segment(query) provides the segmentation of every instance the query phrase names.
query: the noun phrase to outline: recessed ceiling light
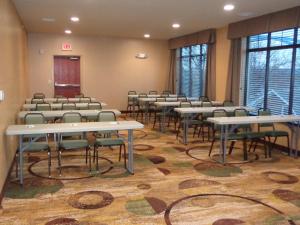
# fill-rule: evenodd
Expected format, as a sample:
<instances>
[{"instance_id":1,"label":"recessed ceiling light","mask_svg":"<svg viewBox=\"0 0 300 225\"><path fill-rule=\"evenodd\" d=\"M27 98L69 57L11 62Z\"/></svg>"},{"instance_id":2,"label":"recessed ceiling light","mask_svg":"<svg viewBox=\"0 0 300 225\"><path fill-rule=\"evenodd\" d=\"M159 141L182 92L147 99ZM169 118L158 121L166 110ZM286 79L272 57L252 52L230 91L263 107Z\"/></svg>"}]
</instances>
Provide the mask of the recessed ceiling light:
<instances>
[{"instance_id":1,"label":"recessed ceiling light","mask_svg":"<svg viewBox=\"0 0 300 225\"><path fill-rule=\"evenodd\" d=\"M69 19L73 22L79 22L80 19L77 17L72 17Z\"/></svg>"},{"instance_id":2,"label":"recessed ceiling light","mask_svg":"<svg viewBox=\"0 0 300 225\"><path fill-rule=\"evenodd\" d=\"M180 28L180 24L176 23L172 24L172 27L176 29L179 28Z\"/></svg>"},{"instance_id":3,"label":"recessed ceiling light","mask_svg":"<svg viewBox=\"0 0 300 225\"><path fill-rule=\"evenodd\" d=\"M150 34L144 34L145 39L146 38L150 38Z\"/></svg>"},{"instance_id":4,"label":"recessed ceiling light","mask_svg":"<svg viewBox=\"0 0 300 225\"><path fill-rule=\"evenodd\" d=\"M73 31L66 29L68 30L65 30L66 35L67 34L71 34L72 32Z\"/></svg>"},{"instance_id":5,"label":"recessed ceiling light","mask_svg":"<svg viewBox=\"0 0 300 225\"><path fill-rule=\"evenodd\" d=\"M232 4L227 4L224 6L224 10L227 11L231 11L236 7Z\"/></svg>"},{"instance_id":6,"label":"recessed ceiling light","mask_svg":"<svg viewBox=\"0 0 300 225\"><path fill-rule=\"evenodd\" d=\"M42 21L47 22L55 22L55 18L48 17L44 17L43 19L42 17Z\"/></svg>"}]
</instances>

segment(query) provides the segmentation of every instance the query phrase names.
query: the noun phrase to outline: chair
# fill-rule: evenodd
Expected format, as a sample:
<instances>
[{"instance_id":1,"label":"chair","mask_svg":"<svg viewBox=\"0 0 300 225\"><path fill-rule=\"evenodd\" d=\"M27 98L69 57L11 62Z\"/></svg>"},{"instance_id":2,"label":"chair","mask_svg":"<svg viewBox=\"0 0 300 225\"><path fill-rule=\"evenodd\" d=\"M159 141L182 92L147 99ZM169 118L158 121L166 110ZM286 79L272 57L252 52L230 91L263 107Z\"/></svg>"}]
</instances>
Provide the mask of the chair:
<instances>
[{"instance_id":1,"label":"chair","mask_svg":"<svg viewBox=\"0 0 300 225\"><path fill-rule=\"evenodd\" d=\"M156 91L149 91L149 95L157 95L159 93Z\"/></svg>"},{"instance_id":2,"label":"chair","mask_svg":"<svg viewBox=\"0 0 300 225\"><path fill-rule=\"evenodd\" d=\"M276 144L277 138L282 137L286 137L287 139L287 143L288 149L290 149L289 142L289 134L287 131L277 130L275 128L274 123L261 123L263 124L258 124L258 132L263 132L264 134L268 139L268 140L271 144L269 151L269 157L271 157L271 151L274 145ZM261 116L267 116L271 115L271 114L270 110L266 109L268 110L259 109L258 111L258 115ZM265 128L271 128L271 130L265 130L263 131L261 130ZM271 143L271 138L274 138L274 141L272 142ZM254 151L255 151L256 146L255 144L253 152Z\"/></svg>"},{"instance_id":3,"label":"chair","mask_svg":"<svg viewBox=\"0 0 300 225\"><path fill-rule=\"evenodd\" d=\"M153 128L155 128L156 121L159 120L159 123L161 123L161 119L162 115L161 109L157 107L155 107L154 112L154 117ZM156 97L156 102L166 102L166 98L162 97L158 97L157 99Z\"/></svg>"},{"instance_id":4,"label":"chair","mask_svg":"<svg viewBox=\"0 0 300 225\"><path fill-rule=\"evenodd\" d=\"M233 146L234 148L234 143L239 140L242 140L244 145L244 160L247 160L248 156L247 155L247 149L245 146L246 142L244 134L234 133L233 134L232 132L227 134L227 140L232 142L231 143L229 153L230 155L232 151ZM209 152L209 156L210 156L214 145L215 141L220 140L221 137L220 134L217 134L218 131L220 131L220 125L215 124L214 123L213 128L212 140ZM227 117L227 113L225 110L221 109L216 109L218 110L214 110L212 114L213 117ZM224 145L224 143L221 143L221 145Z\"/></svg>"},{"instance_id":5,"label":"chair","mask_svg":"<svg viewBox=\"0 0 300 225\"><path fill-rule=\"evenodd\" d=\"M32 99L31 100L31 104L45 103L43 98L34 98Z\"/></svg>"},{"instance_id":6,"label":"chair","mask_svg":"<svg viewBox=\"0 0 300 225\"><path fill-rule=\"evenodd\" d=\"M55 95L54 98L64 98L64 96L62 95Z\"/></svg>"},{"instance_id":7,"label":"chair","mask_svg":"<svg viewBox=\"0 0 300 225\"><path fill-rule=\"evenodd\" d=\"M84 98L84 94L83 93L79 93L81 94L75 95L75 98Z\"/></svg>"},{"instance_id":8,"label":"chair","mask_svg":"<svg viewBox=\"0 0 300 225\"><path fill-rule=\"evenodd\" d=\"M62 151L67 151L77 149L81 149L85 148L86 152L86 155L85 160L87 165L88 155L89 157L89 171L91 171L91 156L90 147L87 139L86 138L85 133L81 132L73 132L71 133L62 133L59 135L58 154L58 161L59 173L61 176L61 173ZM63 114L62 121L64 123L80 123L81 121L81 117L80 113L74 112L68 112Z\"/></svg>"},{"instance_id":9,"label":"chair","mask_svg":"<svg viewBox=\"0 0 300 225\"><path fill-rule=\"evenodd\" d=\"M56 99L55 103L63 103L61 104L65 103L68 103L68 99L64 97L60 97Z\"/></svg>"},{"instance_id":10,"label":"chair","mask_svg":"<svg viewBox=\"0 0 300 225\"><path fill-rule=\"evenodd\" d=\"M40 134L35 134L33 135L23 135L23 145L25 146L29 146L23 151L32 152L47 151L48 157L48 175L50 178L51 174L51 151L50 147L48 143L48 139L47 134L39 135ZM44 118L43 114L39 113L27 113L24 118L24 123L28 125L41 124L45 124L46 122L45 118ZM16 176L18 176L18 157L22 157L23 156L19 156L19 151L17 151L16 156L16 167L17 165L16 172ZM36 139L33 143L29 143L35 139Z\"/></svg>"},{"instance_id":11,"label":"chair","mask_svg":"<svg viewBox=\"0 0 300 225\"><path fill-rule=\"evenodd\" d=\"M90 103L91 102L91 98L89 97L81 97L79 100L80 103Z\"/></svg>"},{"instance_id":12,"label":"chair","mask_svg":"<svg viewBox=\"0 0 300 225\"><path fill-rule=\"evenodd\" d=\"M127 117L127 112L130 112L130 115L132 115L132 112L135 111L135 106L136 108L138 101L137 103L137 98L129 96L128 97L127 111L126 114ZM128 95L136 95L136 91L128 91Z\"/></svg>"},{"instance_id":13,"label":"chair","mask_svg":"<svg viewBox=\"0 0 300 225\"><path fill-rule=\"evenodd\" d=\"M199 99L199 101L205 102L209 102L209 98L206 96L200 96Z\"/></svg>"},{"instance_id":14,"label":"chair","mask_svg":"<svg viewBox=\"0 0 300 225\"><path fill-rule=\"evenodd\" d=\"M252 141L250 142L261 140L259 139L264 139L265 142L265 134L262 132L253 132L250 124L241 124L239 125L238 125L236 130L242 130L242 133L245 138L245 140L247 140ZM242 109L238 109L234 110L234 116L240 117L244 117L249 116L248 113L249 112L245 109L241 108ZM265 149L265 154L267 158L267 150L266 145L264 145ZM230 149L229 153L230 155L233 149L233 148ZM245 143L244 148L247 148L247 147ZM243 150L246 151L248 151L245 149ZM250 148L252 147L250 144ZM248 150L249 152L250 150L250 149ZM246 155L245 155L246 157L248 156ZM234 143L233 144L234 146Z\"/></svg>"},{"instance_id":15,"label":"chair","mask_svg":"<svg viewBox=\"0 0 300 225\"><path fill-rule=\"evenodd\" d=\"M71 102L67 103L63 103L62 106L62 110L76 110L76 104L74 103L69 103Z\"/></svg>"},{"instance_id":16,"label":"chair","mask_svg":"<svg viewBox=\"0 0 300 225\"><path fill-rule=\"evenodd\" d=\"M138 112L137 111L136 119L138 119L140 112L141 114L141 118L143 121L144 114L146 110L147 105L146 105L147 103L139 101L140 100L137 100ZM138 98L148 98L148 95L145 93L140 93L138 96Z\"/></svg>"},{"instance_id":17,"label":"chair","mask_svg":"<svg viewBox=\"0 0 300 225\"><path fill-rule=\"evenodd\" d=\"M51 107L49 103L37 103L36 106L36 110L39 111L51 111Z\"/></svg>"},{"instance_id":18,"label":"chair","mask_svg":"<svg viewBox=\"0 0 300 225\"><path fill-rule=\"evenodd\" d=\"M201 132L202 134L203 143L205 138L204 129L206 126L207 130L207 134L208 142L210 139L210 133L211 125L212 125L208 120L207 122L207 118L212 116L212 113L208 112L206 113L202 113L201 116L202 123L201 124L200 122L201 126L198 133L198 137L200 137ZM211 107L213 106L211 102L209 101L202 101L201 106L202 107ZM195 136L196 131L198 127L195 127L194 134ZM203 97L209 99L205 96L201 96Z\"/></svg>"},{"instance_id":19,"label":"chair","mask_svg":"<svg viewBox=\"0 0 300 225\"><path fill-rule=\"evenodd\" d=\"M188 102L188 101L187 97L183 96L178 96L177 99L178 101L183 102Z\"/></svg>"},{"instance_id":20,"label":"chair","mask_svg":"<svg viewBox=\"0 0 300 225\"><path fill-rule=\"evenodd\" d=\"M171 91L169 90L164 90L162 93L162 95L170 95L171 93Z\"/></svg>"},{"instance_id":21,"label":"chair","mask_svg":"<svg viewBox=\"0 0 300 225\"><path fill-rule=\"evenodd\" d=\"M105 132L101 131L102 132L97 132L96 137L96 139L94 143L94 154L93 159L94 161L96 156L96 168L97 172L99 170L98 157L98 149L102 147L110 147L119 146L119 161L121 160L122 154L122 147L124 150L124 165L126 169L126 147L123 139L119 137L118 132L106 131ZM116 117L114 112L110 111L103 111L98 113L98 122L109 122L116 121ZM115 135L118 137L113 137L111 136Z\"/></svg>"},{"instance_id":22,"label":"chair","mask_svg":"<svg viewBox=\"0 0 300 225\"><path fill-rule=\"evenodd\" d=\"M101 103L99 102L91 102L93 103L88 103L88 109L91 110L101 110L102 108ZM97 121L98 117L98 115L96 116L87 116L87 120L90 121Z\"/></svg>"},{"instance_id":23,"label":"chair","mask_svg":"<svg viewBox=\"0 0 300 225\"><path fill-rule=\"evenodd\" d=\"M33 96L34 99L44 99L45 98L45 94L43 93L34 93Z\"/></svg>"},{"instance_id":24,"label":"chair","mask_svg":"<svg viewBox=\"0 0 300 225\"><path fill-rule=\"evenodd\" d=\"M230 107L234 106L234 103L230 100L226 100L223 102L223 106L226 107Z\"/></svg>"}]
</instances>

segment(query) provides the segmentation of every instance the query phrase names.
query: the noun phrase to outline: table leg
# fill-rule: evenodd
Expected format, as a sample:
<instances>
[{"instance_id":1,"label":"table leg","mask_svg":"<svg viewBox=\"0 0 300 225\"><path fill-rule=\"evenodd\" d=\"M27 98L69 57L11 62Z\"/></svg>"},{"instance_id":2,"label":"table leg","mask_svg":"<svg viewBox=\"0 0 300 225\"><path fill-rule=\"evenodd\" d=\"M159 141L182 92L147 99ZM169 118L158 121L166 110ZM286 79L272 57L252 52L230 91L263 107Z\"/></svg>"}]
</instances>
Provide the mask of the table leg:
<instances>
[{"instance_id":1,"label":"table leg","mask_svg":"<svg viewBox=\"0 0 300 225\"><path fill-rule=\"evenodd\" d=\"M227 145L228 133L228 125L225 125L225 133L224 138L223 153L223 164L227 163L226 162L226 149Z\"/></svg>"},{"instance_id":2,"label":"table leg","mask_svg":"<svg viewBox=\"0 0 300 225\"><path fill-rule=\"evenodd\" d=\"M183 131L184 129L183 136L183 141L186 146L188 142L188 116L185 115L184 117L183 126Z\"/></svg>"},{"instance_id":3,"label":"table leg","mask_svg":"<svg viewBox=\"0 0 300 225\"><path fill-rule=\"evenodd\" d=\"M133 130L128 130L128 159L127 170L132 174L134 174L133 157Z\"/></svg>"},{"instance_id":4,"label":"table leg","mask_svg":"<svg viewBox=\"0 0 300 225\"><path fill-rule=\"evenodd\" d=\"M299 137L299 133L300 125L300 121L298 121L297 124L296 132L295 145L295 158L298 158L298 149L297 151L298 142L297 144Z\"/></svg>"},{"instance_id":5,"label":"table leg","mask_svg":"<svg viewBox=\"0 0 300 225\"><path fill-rule=\"evenodd\" d=\"M23 185L23 137L21 134L19 137L19 172L20 180L20 184Z\"/></svg>"},{"instance_id":6,"label":"table leg","mask_svg":"<svg viewBox=\"0 0 300 225\"><path fill-rule=\"evenodd\" d=\"M223 133L224 127L223 125L220 125L220 146L219 151L220 163L224 164L222 163L224 163L223 147L224 131Z\"/></svg>"},{"instance_id":7,"label":"table leg","mask_svg":"<svg viewBox=\"0 0 300 225\"><path fill-rule=\"evenodd\" d=\"M161 128L161 132L163 132L164 134L165 130L165 121L166 111L166 107L162 107L162 117L160 123Z\"/></svg>"}]
</instances>

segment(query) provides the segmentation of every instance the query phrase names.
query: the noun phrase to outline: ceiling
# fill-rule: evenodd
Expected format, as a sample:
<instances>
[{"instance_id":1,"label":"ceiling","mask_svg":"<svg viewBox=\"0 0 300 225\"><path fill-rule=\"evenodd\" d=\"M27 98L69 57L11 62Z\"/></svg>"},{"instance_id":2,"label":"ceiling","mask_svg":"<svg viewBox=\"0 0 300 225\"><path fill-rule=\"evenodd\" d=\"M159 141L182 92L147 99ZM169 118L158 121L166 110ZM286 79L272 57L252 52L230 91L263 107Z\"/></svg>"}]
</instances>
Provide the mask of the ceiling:
<instances>
[{"instance_id":1,"label":"ceiling","mask_svg":"<svg viewBox=\"0 0 300 225\"><path fill-rule=\"evenodd\" d=\"M230 23L289 8L300 5L300 0L13 0L16 6L18 12L28 32L59 33L63 34L64 30L69 27L75 35L87 35L123 37L141 38L145 33L149 33L153 39L167 39L183 35L210 28L218 28ZM234 11L228 12L223 11L223 6L227 3L233 3L236 7ZM72 16L77 16L81 19L78 24L73 23L68 19ZM180 23L182 27L176 30L171 27L174 22ZM45 22L41 18L54 18L55 22Z\"/></svg>"}]
</instances>

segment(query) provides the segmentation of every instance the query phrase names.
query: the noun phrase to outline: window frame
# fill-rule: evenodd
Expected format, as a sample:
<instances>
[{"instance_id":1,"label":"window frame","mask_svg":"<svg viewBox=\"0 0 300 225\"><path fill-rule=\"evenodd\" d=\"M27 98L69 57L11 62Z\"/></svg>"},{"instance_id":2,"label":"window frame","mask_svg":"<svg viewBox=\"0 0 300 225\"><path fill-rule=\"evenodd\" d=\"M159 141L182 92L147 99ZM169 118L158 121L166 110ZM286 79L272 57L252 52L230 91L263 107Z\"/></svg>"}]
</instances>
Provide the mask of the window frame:
<instances>
[{"instance_id":1,"label":"window frame","mask_svg":"<svg viewBox=\"0 0 300 225\"><path fill-rule=\"evenodd\" d=\"M300 41L298 44L298 35L300 32L300 27L296 28L292 28L281 30L282 31L294 29L293 44L280 46L271 46L271 34L275 32L267 32L267 47L250 48L250 39L252 36L247 36L246 51L246 61L245 68L244 91L244 105L247 105L248 89L249 69L248 71L249 61L249 53L254 52L259 52L266 51L266 65L265 74L264 101L264 109L267 109L268 103L268 96L270 68L270 59L271 51L277 50L288 49L292 49L292 58L290 78L289 92L289 96L288 115L294 114L293 113L294 96L295 88L294 90L295 85L296 61L297 53L297 49L300 49ZM274 31L277 32L279 31ZM266 33L261 33L264 34ZM261 34L256 34L259 35Z\"/></svg>"}]
</instances>

